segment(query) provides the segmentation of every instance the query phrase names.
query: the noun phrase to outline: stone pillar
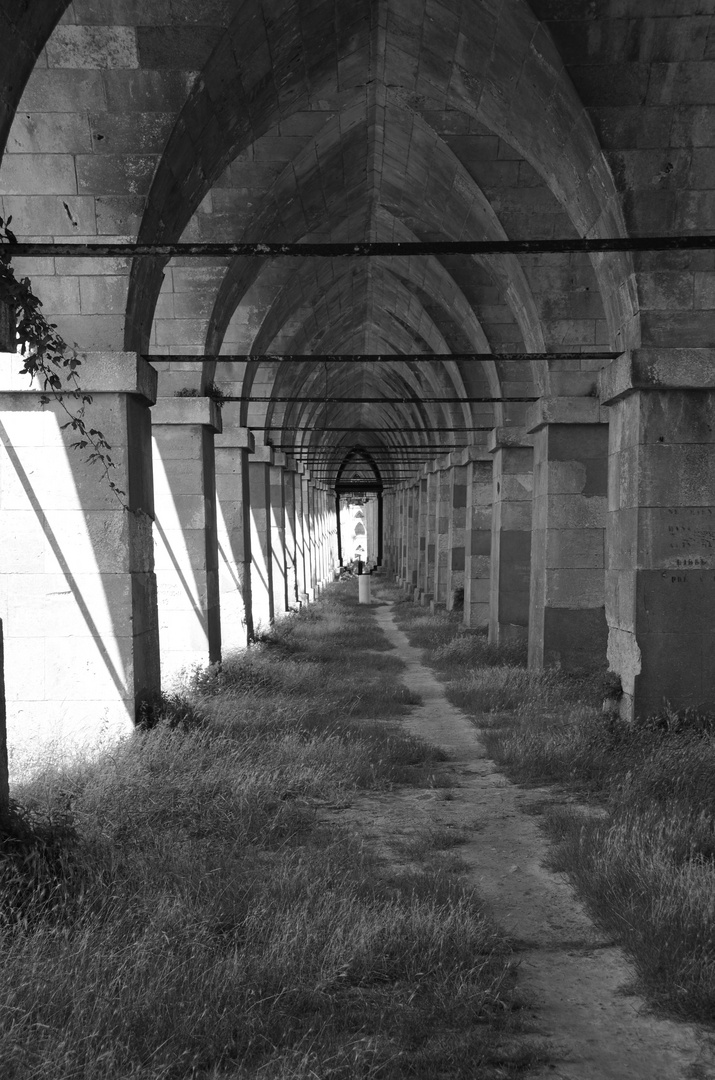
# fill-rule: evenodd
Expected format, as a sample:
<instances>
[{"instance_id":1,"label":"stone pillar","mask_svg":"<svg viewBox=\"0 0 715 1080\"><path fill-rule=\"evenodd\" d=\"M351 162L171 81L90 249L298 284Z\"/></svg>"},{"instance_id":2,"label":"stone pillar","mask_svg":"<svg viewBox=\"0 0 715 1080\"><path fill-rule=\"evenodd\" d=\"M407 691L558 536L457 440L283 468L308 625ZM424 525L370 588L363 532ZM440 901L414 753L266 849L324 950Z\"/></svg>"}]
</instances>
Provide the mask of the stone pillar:
<instances>
[{"instance_id":1,"label":"stone pillar","mask_svg":"<svg viewBox=\"0 0 715 1080\"><path fill-rule=\"evenodd\" d=\"M9 780L7 734L7 717L4 672L4 658L3 625L0 618L0 825L6 819L9 809Z\"/></svg>"},{"instance_id":2,"label":"stone pillar","mask_svg":"<svg viewBox=\"0 0 715 1080\"><path fill-rule=\"evenodd\" d=\"M270 469L273 461L273 450L269 447L263 446L256 449L249 463L251 546L251 590L254 633L267 630L274 618L274 607L272 561Z\"/></svg>"},{"instance_id":3,"label":"stone pillar","mask_svg":"<svg viewBox=\"0 0 715 1080\"><path fill-rule=\"evenodd\" d=\"M446 609L449 592L449 583L448 578L451 481L450 455L439 460L437 472L433 474L435 485L434 512L434 561L431 608L433 612L438 608Z\"/></svg>"},{"instance_id":4,"label":"stone pillar","mask_svg":"<svg viewBox=\"0 0 715 1080\"><path fill-rule=\"evenodd\" d=\"M424 576L421 584L422 590L419 602L424 606L428 606L434 598L435 569L437 526L437 514L439 483L439 471L433 466L426 479L425 528L425 543Z\"/></svg>"},{"instance_id":5,"label":"stone pillar","mask_svg":"<svg viewBox=\"0 0 715 1080\"><path fill-rule=\"evenodd\" d=\"M155 549L163 684L169 685L182 670L219 661L221 652L214 434L221 431L220 413L213 401L206 397L160 398L152 411L155 487Z\"/></svg>"},{"instance_id":6,"label":"stone pillar","mask_svg":"<svg viewBox=\"0 0 715 1080\"><path fill-rule=\"evenodd\" d=\"M608 658L611 669L620 675L624 692L620 708L625 719L644 718L662 709L666 703L674 709L692 706L715 712L715 423L715 368L712 349L642 349L622 356L600 374L601 401L610 407L609 468L609 503L607 533L606 614L609 629Z\"/></svg>"},{"instance_id":7,"label":"stone pillar","mask_svg":"<svg viewBox=\"0 0 715 1080\"><path fill-rule=\"evenodd\" d=\"M296 511L295 515L296 529L296 561L297 599L301 604L308 602L307 587L307 543L305 531L306 525L304 507L304 492L305 478L303 474L303 466L299 463L296 467L295 480Z\"/></svg>"},{"instance_id":8,"label":"stone pillar","mask_svg":"<svg viewBox=\"0 0 715 1080\"><path fill-rule=\"evenodd\" d=\"M428 515L429 499L428 478L425 476L420 478L417 500L417 518L416 547L417 559L415 588L413 598L416 603L420 602L423 594L426 574L427 551Z\"/></svg>"},{"instance_id":9,"label":"stone pillar","mask_svg":"<svg viewBox=\"0 0 715 1080\"><path fill-rule=\"evenodd\" d=\"M406 578L405 589L408 595L414 595L414 591L417 585L418 577L419 545L420 541L419 534L419 516L420 482L408 488L408 495L407 512L408 518L406 540Z\"/></svg>"},{"instance_id":10,"label":"stone pillar","mask_svg":"<svg viewBox=\"0 0 715 1080\"><path fill-rule=\"evenodd\" d=\"M529 626L529 666L536 669L553 664L570 671L605 667L607 638L605 611L605 536L607 501L608 426L600 422L600 404L594 397L553 397L540 399L529 411L526 429L534 435L534 473Z\"/></svg>"},{"instance_id":11,"label":"stone pillar","mask_svg":"<svg viewBox=\"0 0 715 1080\"><path fill-rule=\"evenodd\" d=\"M407 553L409 526L408 508L409 490L406 486L402 486L398 490L394 504L394 511L396 522L394 555L395 561L395 574L397 582L402 588L406 587L408 582Z\"/></svg>"},{"instance_id":12,"label":"stone pillar","mask_svg":"<svg viewBox=\"0 0 715 1080\"><path fill-rule=\"evenodd\" d=\"M473 628L489 627L491 549L492 537L493 469L493 457L484 448L470 447L463 452L462 460L466 463L467 475L466 492L465 562L464 579L464 609L463 622L466 627Z\"/></svg>"},{"instance_id":13,"label":"stone pillar","mask_svg":"<svg viewBox=\"0 0 715 1080\"><path fill-rule=\"evenodd\" d=\"M467 478L468 468L466 464L454 464L449 474L450 475L448 507L447 580L447 596L446 605L448 612L455 608L455 597L461 592L464 596L465 580L466 528L467 508Z\"/></svg>"},{"instance_id":14,"label":"stone pillar","mask_svg":"<svg viewBox=\"0 0 715 1080\"><path fill-rule=\"evenodd\" d=\"M0 618L3 624L7 731L11 776L47 755L131 731L139 703L159 690L158 630L152 532L153 498L150 405L156 398L156 372L135 354L88 352L80 369L81 386L93 399L86 409L86 423L102 432L111 446L111 478L123 492L128 511L110 488L99 466L86 463L87 451L70 449L78 433L59 427L68 419L57 403L41 404L42 391L17 372L21 364L16 354L0 355Z\"/></svg>"},{"instance_id":15,"label":"stone pillar","mask_svg":"<svg viewBox=\"0 0 715 1080\"><path fill-rule=\"evenodd\" d=\"M274 462L270 467L270 511L271 533L271 566L274 618L284 614L288 609L289 603L288 599L285 516L284 467L287 460L285 454L274 451Z\"/></svg>"},{"instance_id":16,"label":"stone pillar","mask_svg":"<svg viewBox=\"0 0 715 1080\"><path fill-rule=\"evenodd\" d=\"M248 429L236 427L215 436L215 448L220 601L222 651L224 655L229 651L244 647L253 636L251 593L251 549L249 455L254 451L254 437Z\"/></svg>"},{"instance_id":17,"label":"stone pillar","mask_svg":"<svg viewBox=\"0 0 715 1080\"><path fill-rule=\"evenodd\" d=\"M297 476L295 464L291 462L286 464L283 475L284 497L286 571L287 596L288 609L293 610L299 607L297 538L296 523L296 480Z\"/></svg>"},{"instance_id":18,"label":"stone pillar","mask_svg":"<svg viewBox=\"0 0 715 1080\"><path fill-rule=\"evenodd\" d=\"M305 575L305 602L311 602L315 599L313 565L314 567L314 541L311 502L312 504L312 487L309 477L309 473L302 476L302 513L304 542L303 546Z\"/></svg>"},{"instance_id":19,"label":"stone pillar","mask_svg":"<svg viewBox=\"0 0 715 1080\"><path fill-rule=\"evenodd\" d=\"M497 428L491 434L489 449L494 455L489 637L490 642L496 644L511 640L527 639L529 607L533 468L533 438L519 429Z\"/></svg>"}]
</instances>

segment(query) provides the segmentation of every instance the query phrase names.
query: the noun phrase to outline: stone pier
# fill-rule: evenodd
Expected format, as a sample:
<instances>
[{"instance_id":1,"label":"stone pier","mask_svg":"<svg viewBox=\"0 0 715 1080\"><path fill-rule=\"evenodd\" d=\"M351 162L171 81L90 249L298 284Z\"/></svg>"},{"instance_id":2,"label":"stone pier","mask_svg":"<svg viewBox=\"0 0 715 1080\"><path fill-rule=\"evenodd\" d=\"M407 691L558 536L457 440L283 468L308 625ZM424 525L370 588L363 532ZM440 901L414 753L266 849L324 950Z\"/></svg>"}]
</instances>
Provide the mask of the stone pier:
<instances>
[{"instance_id":1,"label":"stone pier","mask_svg":"<svg viewBox=\"0 0 715 1080\"><path fill-rule=\"evenodd\" d=\"M152 430L154 445L156 569L159 608L162 681L167 686L182 672L219 661L221 657L221 641L214 434L221 431L220 413L215 403L207 397L160 398L152 411Z\"/></svg>"},{"instance_id":2,"label":"stone pier","mask_svg":"<svg viewBox=\"0 0 715 1080\"><path fill-rule=\"evenodd\" d=\"M87 464L87 450L70 449L78 433L59 427L67 418L58 403L41 404L42 391L18 373L21 364L16 354L0 354L0 618L3 624L5 689L11 777L31 767L33 754L60 753L132 731L138 705L159 689L159 644L152 532L153 498L150 407L156 396L156 372L134 353L86 353L82 368L83 390L93 397L85 412L88 425L100 430L111 445L112 479L126 494L119 499L111 490L98 465Z\"/></svg>"},{"instance_id":3,"label":"stone pier","mask_svg":"<svg viewBox=\"0 0 715 1080\"><path fill-rule=\"evenodd\" d=\"M608 474L608 426L601 422L601 406L595 397L553 397L542 399L530 409L526 427L534 435L534 472L529 629L529 666L534 668L555 665L569 671L605 668L607 640L604 575Z\"/></svg>"},{"instance_id":4,"label":"stone pier","mask_svg":"<svg viewBox=\"0 0 715 1080\"><path fill-rule=\"evenodd\" d=\"M484 448L470 447L462 453L467 468L466 493L465 559L464 582L464 626L471 628L489 627L491 545L492 537L493 467L493 457Z\"/></svg>"},{"instance_id":5,"label":"stone pier","mask_svg":"<svg viewBox=\"0 0 715 1080\"><path fill-rule=\"evenodd\" d=\"M230 428L215 436L217 515L222 654L245 646L253 635L251 591L251 547L249 457L255 446L253 434L243 427L225 425Z\"/></svg>"},{"instance_id":6,"label":"stone pier","mask_svg":"<svg viewBox=\"0 0 715 1080\"><path fill-rule=\"evenodd\" d=\"M489 640L495 644L517 639L526 641L528 633L531 549L533 467L533 438L519 429L497 428L491 434L489 449L494 456L493 477L493 510L492 523Z\"/></svg>"},{"instance_id":7,"label":"stone pier","mask_svg":"<svg viewBox=\"0 0 715 1080\"><path fill-rule=\"evenodd\" d=\"M652 349L626 354L603 371L600 382L601 401L609 407L609 500L607 533L606 606L609 664L622 680L621 714L627 719L644 718L667 707L696 707L715 712L715 433L715 370L712 349Z\"/></svg>"},{"instance_id":8,"label":"stone pier","mask_svg":"<svg viewBox=\"0 0 715 1080\"><path fill-rule=\"evenodd\" d=\"M254 632L257 634L268 629L274 618L271 521L271 479L270 472L273 461L273 451L268 446L257 447L249 461L251 548L251 589Z\"/></svg>"}]
</instances>

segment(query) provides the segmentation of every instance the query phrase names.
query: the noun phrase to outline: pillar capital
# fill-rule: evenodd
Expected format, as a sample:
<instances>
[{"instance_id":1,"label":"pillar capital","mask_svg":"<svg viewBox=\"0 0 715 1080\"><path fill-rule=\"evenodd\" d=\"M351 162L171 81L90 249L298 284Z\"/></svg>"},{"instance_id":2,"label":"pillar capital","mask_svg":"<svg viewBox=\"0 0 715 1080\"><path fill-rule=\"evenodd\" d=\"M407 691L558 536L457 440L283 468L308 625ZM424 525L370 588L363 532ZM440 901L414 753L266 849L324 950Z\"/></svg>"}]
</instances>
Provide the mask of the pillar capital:
<instances>
[{"instance_id":1,"label":"pillar capital","mask_svg":"<svg viewBox=\"0 0 715 1080\"><path fill-rule=\"evenodd\" d=\"M252 432L247 428L238 427L216 434L215 445L217 449L239 449L246 450L252 454L255 449L255 438Z\"/></svg>"},{"instance_id":2,"label":"pillar capital","mask_svg":"<svg viewBox=\"0 0 715 1080\"><path fill-rule=\"evenodd\" d=\"M211 398L203 397L182 397L160 398L152 410L152 422L153 426L168 425L193 425L205 427L217 433L221 433L222 427L220 410L215 402Z\"/></svg>"},{"instance_id":3,"label":"pillar capital","mask_svg":"<svg viewBox=\"0 0 715 1080\"><path fill-rule=\"evenodd\" d=\"M526 433L525 429L521 427L496 427L489 434L487 448L490 454L502 449L529 449L533 447L534 441L532 436Z\"/></svg>"},{"instance_id":4,"label":"pillar capital","mask_svg":"<svg viewBox=\"0 0 715 1080\"><path fill-rule=\"evenodd\" d=\"M136 352L97 352L81 353L81 365L78 371L79 384L84 392L93 395L101 393L126 393L141 397L153 405L157 397L157 371ZM31 383L27 374L19 374L24 359L16 353L0 352L0 393L46 393L38 379Z\"/></svg>"},{"instance_id":5,"label":"pillar capital","mask_svg":"<svg viewBox=\"0 0 715 1080\"><path fill-rule=\"evenodd\" d=\"M458 464L466 465L473 461L486 461L490 462L493 460L492 455L485 445L471 445L458 452L456 456Z\"/></svg>"},{"instance_id":6,"label":"pillar capital","mask_svg":"<svg viewBox=\"0 0 715 1080\"><path fill-rule=\"evenodd\" d=\"M715 349L686 348L682 349L644 348L625 353L601 371L599 379L599 387L601 403L609 406L637 391L698 390L715 390Z\"/></svg>"},{"instance_id":7,"label":"pillar capital","mask_svg":"<svg viewBox=\"0 0 715 1080\"><path fill-rule=\"evenodd\" d=\"M607 421L607 415L603 415L599 399L595 397L559 397L542 397L529 408L526 415L525 429L530 435L551 424L596 424Z\"/></svg>"},{"instance_id":8,"label":"pillar capital","mask_svg":"<svg viewBox=\"0 0 715 1080\"><path fill-rule=\"evenodd\" d=\"M254 444L254 449L251 462L252 464L261 463L271 465L275 463L274 458L275 452L271 446Z\"/></svg>"}]
</instances>

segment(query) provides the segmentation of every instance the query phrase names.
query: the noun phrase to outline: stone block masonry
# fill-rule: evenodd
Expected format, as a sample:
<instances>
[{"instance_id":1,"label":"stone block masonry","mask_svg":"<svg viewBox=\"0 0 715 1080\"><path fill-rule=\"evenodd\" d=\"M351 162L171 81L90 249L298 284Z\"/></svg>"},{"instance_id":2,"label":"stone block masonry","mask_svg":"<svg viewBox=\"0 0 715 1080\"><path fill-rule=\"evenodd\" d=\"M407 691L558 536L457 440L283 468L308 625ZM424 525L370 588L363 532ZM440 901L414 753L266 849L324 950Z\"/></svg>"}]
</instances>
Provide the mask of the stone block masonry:
<instances>
[{"instance_id":1,"label":"stone block masonry","mask_svg":"<svg viewBox=\"0 0 715 1080\"><path fill-rule=\"evenodd\" d=\"M64 418L57 404L40 405L40 393L19 374L16 354L0 356L0 524L0 615L4 630L8 744L11 748L11 772L16 776L32 765L35 753L59 754L131 731L139 703L159 687L158 621L152 535L153 507L149 407L156 393L156 374L134 354L87 354L84 365L84 389L94 397L86 415L112 445L113 479L126 493L129 513L83 454L68 447L77 436L59 426Z\"/></svg>"},{"instance_id":2,"label":"stone block masonry","mask_svg":"<svg viewBox=\"0 0 715 1080\"><path fill-rule=\"evenodd\" d=\"M488 447L494 456L493 477L493 513L492 518L489 641L498 644L509 640L526 639L528 635L531 562L532 497L533 479L533 438L519 429L500 428L493 431Z\"/></svg>"},{"instance_id":3,"label":"stone block masonry","mask_svg":"<svg viewBox=\"0 0 715 1080\"><path fill-rule=\"evenodd\" d=\"M628 719L647 716L670 705L715 709L715 523L715 382L711 350L642 350L623 356L601 374L601 395L610 412L608 522L607 526L606 611L608 626L608 657L611 668L620 675L623 687L622 714Z\"/></svg>"}]
</instances>

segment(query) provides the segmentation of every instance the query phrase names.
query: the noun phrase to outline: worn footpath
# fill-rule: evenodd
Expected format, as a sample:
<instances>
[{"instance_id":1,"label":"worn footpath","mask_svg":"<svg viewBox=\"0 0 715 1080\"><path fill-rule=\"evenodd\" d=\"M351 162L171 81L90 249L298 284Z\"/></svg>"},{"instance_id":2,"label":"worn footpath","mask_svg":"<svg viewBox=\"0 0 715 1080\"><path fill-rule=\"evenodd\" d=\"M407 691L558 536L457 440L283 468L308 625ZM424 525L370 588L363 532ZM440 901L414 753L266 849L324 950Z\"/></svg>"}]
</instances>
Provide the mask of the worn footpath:
<instances>
[{"instance_id":1,"label":"worn footpath","mask_svg":"<svg viewBox=\"0 0 715 1080\"><path fill-rule=\"evenodd\" d=\"M551 1050L551 1063L530 1074L534 1080L549 1076L563 1080L715 1080L715 1035L696 1026L660 1018L651 1013L642 1000L628 989L634 975L623 952L594 926L567 881L547 869L549 845L528 809L545 796L544 790L523 790L507 780L487 757L473 723L447 700L442 686L395 623L389 605L374 604L375 618L405 663L404 682L424 700L404 722L409 730L447 750L454 782L448 799L440 788L361 796L342 815L348 826L352 815L374 844L389 849L389 841L427 827L464 830L469 838L458 849L474 886L489 905L497 921L514 940L519 962L519 988L529 1005L525 1016L533 1038L546 1040Z\"/></svg>"}]
</instances>

